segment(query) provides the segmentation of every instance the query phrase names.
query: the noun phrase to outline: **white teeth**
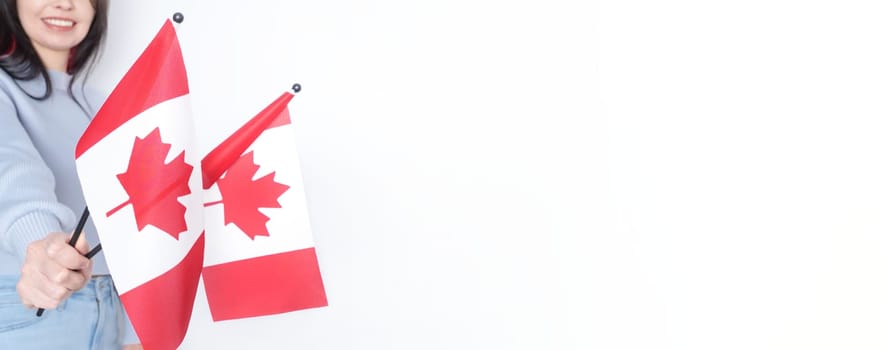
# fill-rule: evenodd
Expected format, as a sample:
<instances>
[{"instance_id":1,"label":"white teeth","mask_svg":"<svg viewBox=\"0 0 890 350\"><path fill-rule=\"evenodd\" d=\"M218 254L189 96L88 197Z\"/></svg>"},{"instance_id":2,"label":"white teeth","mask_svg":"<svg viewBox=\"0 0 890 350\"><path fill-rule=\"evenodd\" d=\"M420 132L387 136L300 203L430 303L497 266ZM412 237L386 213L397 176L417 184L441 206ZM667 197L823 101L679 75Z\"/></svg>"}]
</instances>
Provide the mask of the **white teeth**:
<instances>
[{"instance_id":1,"label":"white teeth","mask_svg":"<svg viewBox=\"0 0 890 350\"><path fill-rule=\"evenodd\" d=\"M57 19L45 19L44 21L49 24L52 25L62 27L72 27L75 23L72 21Z\"/></svg>"}]
</instances>

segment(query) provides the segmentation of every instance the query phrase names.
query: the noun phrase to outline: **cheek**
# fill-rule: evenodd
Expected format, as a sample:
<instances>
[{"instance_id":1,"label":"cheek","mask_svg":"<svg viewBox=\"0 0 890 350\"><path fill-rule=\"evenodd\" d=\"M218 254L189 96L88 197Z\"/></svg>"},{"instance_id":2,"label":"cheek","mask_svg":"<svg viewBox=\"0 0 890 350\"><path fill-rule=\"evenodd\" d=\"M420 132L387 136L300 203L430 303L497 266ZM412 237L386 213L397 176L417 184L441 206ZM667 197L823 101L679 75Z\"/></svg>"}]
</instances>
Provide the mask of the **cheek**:
<instances>
[{"instance_id":1,"label":"cheek","mask_svg":"<svg viewBox=\"0 0 890 350\"><path fill-rule=\"evenodd\" d=\"M35 22L40 21L40 9L34 6L33 1L21 1L21 0L17 2L18 6L17 10L19 19L23 27L28 27L32 28L35 26Z\"/></svg>"},{"instance_id":2,"label":"cheek","mask_svg":"<svg viewBox=\"0 0 890 350\"><path fill-rule=\"evenodd\" d=\"M38 28L36 23L32 19L28 18L24 18L20 17L20 21L23 29L24 29L25 35L32 39L37 33Z\"/></svg>"},{"instance_id":3,"label":"cheek","mask_svg":"<svg viewBox=\"0 0 890 350\"><path fill-rule=\"evenodd\" d=\"M96 14L94 1L86 1L79 7L81 14L81 18L91 23Z\"/></svg>"},{"instance_id":4,"label":"cheek","mask_svg":"<svg viewBox=\"0 0 890 350\"><path fill-rule=\"evenodd\" d=\"M80 17L81 18L80 22L87 25L81 27L80 30L81 38L85 37L89 31L91 27L92 23L94 19L94 12L91 11Z\"/></svg>"}]
</instances>

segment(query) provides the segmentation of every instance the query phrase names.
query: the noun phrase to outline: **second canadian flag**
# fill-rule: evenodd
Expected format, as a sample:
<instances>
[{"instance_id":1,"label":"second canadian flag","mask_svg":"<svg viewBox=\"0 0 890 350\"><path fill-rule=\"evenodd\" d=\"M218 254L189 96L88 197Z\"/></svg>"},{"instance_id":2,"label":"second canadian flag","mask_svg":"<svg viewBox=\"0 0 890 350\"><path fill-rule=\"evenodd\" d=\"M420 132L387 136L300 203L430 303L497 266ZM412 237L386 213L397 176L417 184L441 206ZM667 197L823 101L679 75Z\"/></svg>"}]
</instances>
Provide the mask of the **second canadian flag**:
<instances>
[{"instance_id":1,"label":"second canadian flag","mask_svg":"<svg viewBox=\"0 0 890 350\"><path fill-rule=\"evenodd\" d=\"M203 180L205 191L205 219L206 241L203 272L204 284L212 316L215 321L274 314L328 305L318 265L309 222L298 159L291 150L296 148L287 104L294 95L290 93L285 93L208 154L202 161Z\"/></svg>"}]
</instances>

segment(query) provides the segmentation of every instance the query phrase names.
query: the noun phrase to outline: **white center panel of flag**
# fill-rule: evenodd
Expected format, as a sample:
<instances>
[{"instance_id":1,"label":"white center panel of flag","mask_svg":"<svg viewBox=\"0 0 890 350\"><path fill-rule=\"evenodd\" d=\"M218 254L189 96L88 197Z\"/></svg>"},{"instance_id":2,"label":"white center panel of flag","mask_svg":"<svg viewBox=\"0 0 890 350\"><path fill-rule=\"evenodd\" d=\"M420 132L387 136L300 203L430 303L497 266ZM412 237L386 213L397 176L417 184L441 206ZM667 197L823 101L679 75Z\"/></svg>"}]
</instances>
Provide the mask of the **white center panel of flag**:
<instances>
[{"instance_id":1,"label":"white center panel of flag","mask_svg":"<svg viewBox=\"0 0 890 350\"><path fill-rule=\"evenodd\" d=\"M201 235L203 228L203 200L201 183L200 158L195 143L195 133L191 118L191 105L189 96L185 95L159 103L131 119L110 133L79 158L77 164L79 173L89 172L89 169L107 169L101 172L104 176L82 176L83 188L102 189L87 192L87 201L100 237L111 272L115 277L115 285L122 294L164 273L180 262ZM185 206L185 219L187 231L179 234L178 239L150 224L139 231L132 205L126 205L110 216L106 215L108 211L131 199L115 175L127 172L136 138L143 139L157 128L160 132L161 141L171 146L164 163L169 163L184 151L184 162L194 167L187 183L192 193L178 197L177 201ZM116 266L127 266L127 273L115 273ZM137 263L148 260L153 263Z\"/></svg>"},{"instance_id":2,"label":"white center panel of flag","mask_svg":"<svg viewBox=\"0 0 890 350\"><path fill-rule=\"evenodd\" d=\"M224 205L209 205L205 209L206 240L204 265L209 266L261 256L314 247L299 160L296 153L292 124L265 130L245 153L253 152L254 162L260 167L252 179L256 180L274 172L274 181L290 187L277 199L282 208L260 208L259 211L269 217L266 226L269 236L256 236L252 239L235 224L225 224ZM221 195L217 184L205 191L205 202L220 201Z\"/></svg>"}]
</instances>

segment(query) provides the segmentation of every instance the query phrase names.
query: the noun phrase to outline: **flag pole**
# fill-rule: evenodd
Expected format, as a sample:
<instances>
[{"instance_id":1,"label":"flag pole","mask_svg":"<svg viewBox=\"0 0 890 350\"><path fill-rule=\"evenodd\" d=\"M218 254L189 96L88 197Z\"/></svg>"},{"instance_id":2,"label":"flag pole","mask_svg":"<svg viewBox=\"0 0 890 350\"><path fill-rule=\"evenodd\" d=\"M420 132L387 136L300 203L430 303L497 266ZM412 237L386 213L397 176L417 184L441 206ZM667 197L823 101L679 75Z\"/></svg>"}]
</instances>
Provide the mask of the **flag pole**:
<instances>
[{"instance_id":1,"label":"flag pole","mask_svg":"<svg viewBox=\"0 0 890 350\"><path fill-rule=\"evenodd\" d=\"M102 249L101 243L99 243L85 255L84 256L89 259L90 259L101 251Z\"/></svg>"},{"instance_id":2,"label":"flag pole","mask_svg":"<svg viewBox=\"0 0 890 350\"><path fill-rule=\"evenodd\" d=\"M89 211L87 207L85 207L80 218L78 223L71 237L68 242L68 246L74 247L82 232L87 220L89 217ZM39 308L36 313L36 316L41 317L46 310L43 308ZM98 245L97 249L101 249Z\"/></svg>"},{"instance_id":3,"label":"flag pole","mask_svg":"<svg viewBox=\"0 0 890 350\"><path fill-rule=\"evenodd\" d=\"M204 189L209 189L238 158L248 149L250 145L265 129L290 123L289 115L286 110L287 105L296 92L301 91L301 84L293 84L290 91L285 91L274 101L218 145L206 155L201 162L202 168L202 180ZM286 115L287 122L283 123L278 117ZM207 203L207 205L218 204L220 203Z\"/></svg>"}]
</instances>

